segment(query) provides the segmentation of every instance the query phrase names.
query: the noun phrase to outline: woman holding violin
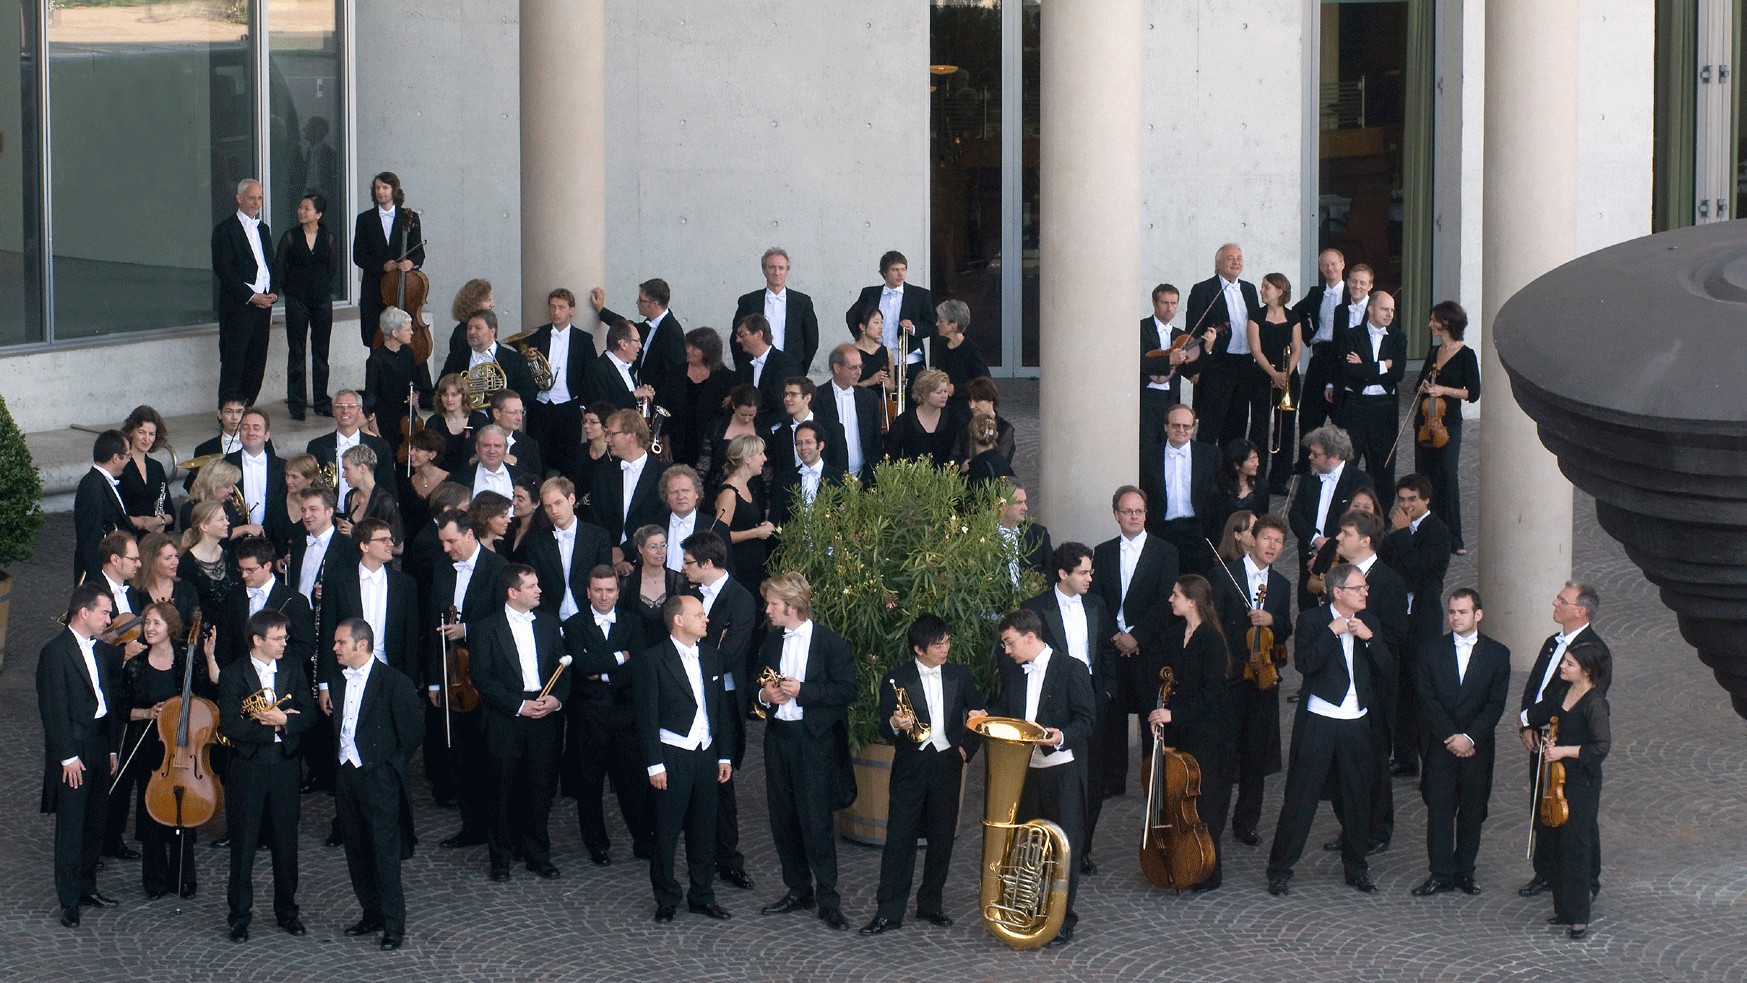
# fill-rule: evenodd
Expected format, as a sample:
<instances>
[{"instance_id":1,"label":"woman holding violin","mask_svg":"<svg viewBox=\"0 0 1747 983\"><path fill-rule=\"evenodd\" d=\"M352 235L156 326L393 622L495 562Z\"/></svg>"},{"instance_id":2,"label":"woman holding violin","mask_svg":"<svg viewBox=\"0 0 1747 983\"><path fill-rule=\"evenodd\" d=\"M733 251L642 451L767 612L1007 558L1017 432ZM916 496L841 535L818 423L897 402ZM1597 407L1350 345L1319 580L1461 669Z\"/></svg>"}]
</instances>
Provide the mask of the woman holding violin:
<instances>
[{"instance_id":1,"label":"woman holding violin","mask_svg":"<svg viewBox=\"0 0 1747 983\"><path fill-rule=\"evenodd\" d=\"M399 450L398 456L403 462L412 425L416 425L416 408L409 409L409 401L420 396L429 398L431 386L423 373L419 372L412 347L413 324L410 315L398 308L388 307L380 318L384 342L383 347L373 350L366 361L366 383L360 398L368 418L367 427Z\"/></svg>"},{"instance_id":2,"label":"woman holding violin","mask_svg":"<svg viewBox=\"0 0 1747 983\"><path fill-rule=\"evenodd\" d=\"M117 775L111 796L124 799L133 791L138 808L136 833L143 849L142 885L148 899L155 900L174 890L184 898L193 897L196 891L195 851L196 829L186 828L180 845L175 830L153 820L146 807L146 780L164 759L164 745L159 734L159 721L166 701L181 695L184 671L184 626L173 604L155 603L145 609L142 627L148 651L123 665L121 690L129 718L121 751L127 764ZM210 663L215 636L208 632L202 645ZM208 679L216 686L216 671Z\"/></svg>"},{"instance_id":3,"label":"woman holding violin","mask_svg":"<svg viewBox=\"0 0 1747 983\"><path fill-rule=\"evenodd\" d=\"M319 415L331 416L332 404L328 389L333 285L339 262L336 237L324 222L327 201L323 195L312 192L301 199L297 208L298 226L287 231L281 238L275 253L276 282L280 284L285 306L287 349L287 407L292 420L304 420L306 404ZM305 354L308 349L310 376L307 391L305 381Z\"/></svg>"},{"instance_id":4,"label":"woman holding violin","mask_svg":"<svg viewBox=\"0 0 1747 983\"><path fill-rule=\"evenodd\" d=\"M1570 685L1561 693L1556 687L1548 687L1545 698L1527 711L1527 724L1538 729L1557 721L1556 734L1543 739L1543 754L1552 767L1543 766L1533 835L1546 838L1554 863L1551 885L1555 910L1548 923L1566 926L1570 940L1585 939L1590 921L1592 865L1599 854L1597 820L1602 779L1602 763L1611 748L1610 711L1603 689L1611 673L1611 657L1606 647L1593 640L1578 639L1568 647L1559 665L1559 678ZM1567 818L1558 826L1546 824L1548 800L1563 803ZM1562 790L1556 775L1549 776L1557 767L1563 770Z\"/></svg>"},{"instance_id":5,"label":"woman holding violin","mask_svg":"<svg viewBox=\"0 0 1747 983\"><path fill-rule=\"evenodd\" d=\"M434 413L426 420L424 428L435 432L443 438L446 450L437 463L446 472L453 473L466 467L473 455L473 428L471 424L471 412L464 381L460 373L451 373L442 377L435 385Z\"/></svg>"},{"instance_id":6,"label":"woman holding violin","mask_svg":"<svg viewBox=\"0 0 1747 983\"><path fill-rule=\"evenodd\" d=\"M1153 710L1147 719L1159 732L1163 743L1193 757L1201 769L1200 793L1194 808L1213 842L1215 857L1211 875L1191 888L1196 894L1215 889L1223 882L1219 842L1225 826L1236 763L1240 672L1231 655L1212 602L1210 582L1197 574L1178 578L1168 599L1173 613L1182 623L1166 628L1158 650L1175 677L1169 705Z\"/></svg>"},{"instance_id":7,"label":"woman holding violin","mask_svg":"<svg viewBox=\"0 0 1747 983\"><path fill-rule=\"evenodd\" d=\"M1425 359L1416 387L1414 416L1415 446L1415 471L1428 477L1433 483L1431 510L1449 527L1453 553L1465 556L1466 551L1461 532L1458 481L1457 475L1462 431L1461 401L1474 402L1480 397L1480 375L1477 354L1463 342L1468 318L1463 308L1454 301L1443 301L1432 308L1429 323L1433 346Z\"/></svg>"}]
</instances>

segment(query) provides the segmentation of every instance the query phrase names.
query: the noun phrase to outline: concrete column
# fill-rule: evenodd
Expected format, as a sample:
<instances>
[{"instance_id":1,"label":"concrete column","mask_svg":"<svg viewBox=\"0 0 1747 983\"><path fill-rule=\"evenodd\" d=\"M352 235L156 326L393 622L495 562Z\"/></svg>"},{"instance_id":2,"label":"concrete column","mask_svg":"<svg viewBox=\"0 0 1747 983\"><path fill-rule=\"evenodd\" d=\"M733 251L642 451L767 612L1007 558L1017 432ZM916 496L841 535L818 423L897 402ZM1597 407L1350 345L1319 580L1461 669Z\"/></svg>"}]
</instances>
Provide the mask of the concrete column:
<instances>
[{"instance_id":1,"label":"concrete column","mask_svg":"<svg viewBox=\"0 0 1747 983\"><path fill-rule=\"evenodd\" d=\"M1110 534L1109 495L1137 476L1138 381L1131 324L1139 279L1139 139L1142 79L1140 0L1084 0L1045 6L1041 24L1040 246L1041 340L1040 427L1041 514L1057 543L1073 539L1092 544Z\"/></svg>"},{"instance_id":2,"label":"concrete column","mask_svg":"<svg viewBox=\"0 0 1747 983\"><path fill-rule=\"evenodd\" d=\"M546 297L552 289L562 286L573 290L584 313L589 288L605 283L605 96L604 63L605 0L520 0L521 306L502 330L506 336L542 322L547 316ZM593 330L592 313L578 319L578 326ZM507 291L499 286L500 305Z\"/></svg>"},{"instance_id":3,"label":"concrete column","mask_svg":"<svg viewBox=\"0 0 1747 983\"><path fill-rule=\"evenodd\" d=\"M1498 309L1525 284L1576 256L1576 206L1579 1L1575 0L1488 0L1486 10L1483 258L1484 323L1490 324ZM1551 600L1571 573L1573 493L1552 455L1540 444L1535 425L1515 401L1494 395L1486 401L1480 463L1480 588L1486 603L1484 631L1511 647L1516 668L1528 669L1543 638L1557 629L1550 620ZM1494 346L1486 345L1482 376L1493 387L1508 384Z\"/></svg>"}]
</instances>

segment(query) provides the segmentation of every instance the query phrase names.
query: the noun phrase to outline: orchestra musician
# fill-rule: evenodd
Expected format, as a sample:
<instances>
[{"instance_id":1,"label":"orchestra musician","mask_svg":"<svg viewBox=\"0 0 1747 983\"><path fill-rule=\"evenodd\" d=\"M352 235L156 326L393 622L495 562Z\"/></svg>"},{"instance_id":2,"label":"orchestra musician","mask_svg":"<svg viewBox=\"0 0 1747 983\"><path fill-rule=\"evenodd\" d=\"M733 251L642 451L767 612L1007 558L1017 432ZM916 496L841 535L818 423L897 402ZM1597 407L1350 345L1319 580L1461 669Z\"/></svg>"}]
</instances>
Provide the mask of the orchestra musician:
<instances>
[{"instance_id":1,"label":"orchestra musician","mask_svg":"<svg viewBox=\"0 0 1747 983\"><path fill-rule=\"evenodd\" d=\"M534 331L526 344L546 359L552 374L553 384L550 390L539 392L529 407L529 428L540 444L540 456L561 474L575 474L582 441L582 412L585 405L585 376L589 366L597 359L593 335L572 324L577 305L574 293L560 286L548 294L549 322ZM535 473L544 473L537 466Z\"/></svg>"},{"instance_id":2,"label":"orchestra musician","mask_svg":"<svg viewBox=\"0 0 1747 983\"><path fill-rule=\"evenodd\" d=\"M606 403L623 410L634 410L640 401L655 399L656 390L652 384L639 379L636 367L639 353L642 349L640 330L628 321L621 319L612 323L608 330L603 353L589 365L583 379L584 397L589 404Z\"/></svg>"},{"instance_id":3,"label":"orchestra musician","mask_svg":"<svg viewBox=\"0 0 1747 983\"><path fill-rule=\"evenodd\" d=\"M1269 409L1267 380L1251 357L1246 325L1263 310L1255 284L1240 278L1244 265L1242 249L1236 243L1224 243L1214 257L1215 275L1192 286L1184 313L1191 332L1199 333L1210 327L1217 331L1217 340L1203 362L1195 393L1195 409L1202 422L1198 439L1217 448L1238 437L1247 436L1255 444L1266 446Z\"/></svg>"},{"instance_id":4,"label":"orchestra musician","mask_svg":"<svg viewBox=\"0 0 1747 983\"><path fill-rule=\"evenodd\" d=\"M647 652L641 617L631 616L620 604L620 584L610 565L597 564L583 572L586 606L561 622L565 648L574 660L570 672L578 676L565 709L566 732L564 764L577 805L580 838L594 865L607 867L612 861L603 808L604 783L609 775L638 860L654 857L653 800L638 747L633 685L635 667L625 664Z\"/></svg>"},{"instance_id":5,"label":"orchestra musician","mask_svg":"<svg viewBox=\"0 0 1747 983\"><path fill-rule=\"evenodd\" d=\"M286 231L281 237L274 255L274 272L284 297L287 350L287 409L292 420L304 421L306 405L322 416L331 414L331 401L328 391L334 281L340 262L336 237L323 221L328 201L323 194L313 191L302 196L297 206L298 227ZM309 381L306 387L306 350L308 354Z\"/></svg>"},{"instance_id":6,"label":"orchestra musician","mask_svg":"<svg viewBox=\"0 0 1747 983\"><path fill-rule=\"evenodd\" d=\"M1564 760L1564 797L1570 813L1564 825L1547 826L1536 808L1535 827L1537 847L1545 841L1554 906L1550 924L1567 926L1568 939L1579 942L1587 935L1599 866L1599 837L1597 825L1602 778L1602 763L1611 748L1611 721L1605 686L1611 675L1612 659L1608 650L1592 637L1569 643L1559 664L1558 676L1565 685L1563 693L1549 688L1538 703L1526 712L1529 727L1539 729L1558 717L1557 741L1545 739L1542 753L1549 762Z\"/></svg>"},{"instance_id":7,"label":"orchestra musician","mask_svg":"<svg viewBox=\"0 0 1747 983\"><path fill-rule=\"evenodd\" d=\"M523 560L535 570L541 585L540 607L565 622L577 615L588 602L589 573L595 566L611 564L612 546L605 531L578 517L574 485L565 476L546 479L540 488L540 504L552 527L530 535L523 550Z\"/></svg>"},{"instance_id":8,"label":"orchestra musician","mask_svg":"<svg viewBox=\"0 0 1747 983\"><path fill-rule=\"evenodd\" d=\"M654 278L639 284L636 307L643 320L634 324L641 347L635 362L639 382L652 388L654 401L663 406L676 405L681 395L686 366L684 347L685 330L670 310L671 291L665 280ZM612 325L627 319L605 307L605 293L600 286L590 291L589 300L601 323Z\"/></svg>"},{"instance_id":9,"label":"orchestra musician","mask_svg":"<svg viewBox=\"0 0 1747 983\"><path fill-rule=\"evenodd\" d=\"M819 328L813 302L809 295L786 288L786 280L790 270L790 258L784 248L772 246L761 256L761 269L766 281L766 288L739 296L731 324L737 324L749 314L761 314L771 326L773 346L790 356L804 375L810 369L819 346ZM737 366L749 357L737 339L732 343L733 362Z\"/></svg>"},{"instance_id":10,"label":"orchestra musician","mask_svg":"<svg viewBox=\"0 0 1747 983\"><path fill-rule=\"evenodd\" d=\"M475 411L470 418L470 424L477 430L488 425L495 425L505 430L506 446L504 460L535 480L543 480L546 473L541 445L524 430L524 423L527 417L525 400L515 391L507 388L495 393L485 410Z\"/></svg>"},{"instance_id":11,"label":"orchestra musician","mask_svg":"<svg viewBox=\"0 0 1747 983\"><path fill-rule=\"evenodd\" d=\"M422 267L425 260L424 237L418 214L404 207L405 195L396 173L384 171L372 177L370 192L374 206L357 215L353 237L352 262L362 271L359 297L361 338L363 346L370 347L386 304L380 288L383 273L406 272Z\"/></svg>"},{"instance_id":12,"label":"orchestra musician","mask_svg":"<svg viewBox=\"0 0 1747 983\"><path fill-rule=\"evenodd\" d=\"M424 677L432 707L443 708L448 698L442 684L447 677L445 645L470 645L471 630L499 612L502 602L496 583L507 562L498 554L480 546L469 514L458 507L436 517L437 533L448 562L436 562L425 613L427 646ZM455 742L448 755L452 781L460 807L461 829L439 845L451 849L485 844L490 812L485 739L480 708L465 712L451 705L448 710ZM458 622L440 624L451 605L460 613Z\"/></svg>"},{"instance_id":13,"label":"orchestra musician","mask_svg":"<svg viewBox=\"0 0 1747 983\"><path fill-rule=\"evenodd\" d=\"M468 347L464 353L451 352L442 368L441 377L469 371L489 362L497 364L504 375L504 387L515 391L526 399L538 394L528 359L518 351L502 345L498 342L499 326L495 312L487 308L471 312L466 319L466 336Z\"/></svg>"},{"instance_id":14,"label":"orchestra musician","mask_svg":"<svg viewBox=\"0 0 1747 983\"><path fill-rule=\"evenodd\" d=\"M884 456L880 422L882 410L874 390L859 384L863 356L855 345L844 343L833 348L828 358L831 378L815 398L819 418L835 426L843 438L842 468L849 473L871 482L873 469Z\"/></svg>"},{"instance_id":15,"label":"orchestra musician","mask_svg":"<svg viewBox=\"0 0 1747 983\"><path fill-rule=\"evenodd\" d=\"M242 415L248 404L235 394L226 394L220 398L215 414L219 424L219 433L195 446L193 457L223 456L240 449L241 441L238 432ZM190 468L184 478L183 487L185 492L190 491L200 469Z\"/></svg>"},{"instance_id":16,"label":"orchestra musician","mask_svg":"<svg viewBox=\"0 0 1747 983\"><path fill-rule=\"evenodd\" d=\"M74 525L75 535L73 574L75 586L98 575L101 565L98 550L100 542L112 531L133 529L120 495L119 477L128 460L126 439L120 431L108 430L99 435L93 442L91 469L80 479L74 502Z\"/></svg>"},{"instance_id":17,"label":"orchestra musician","mask_svg":"<svg viewBox=\"0 0 1747 983\"><path fill-rule=\"evenodd\" d=\"M272 246L270 229L260 217L265 190L257 179L245 177L236 187L237 212L219 222L211 236L212 271L217 282L220 363L218 395L237 394L249 406L257 399L264 379L273 303L277 300L269 257Z\"/></svg>"},{"instance_id":18,"label":"orchestra musician","mask_svg":"<svg viewBox=\"0 0 1747 983\"><path fill-rule=\"evenodd\" d=\"M867 325L867 311L877 311L882 315L880 342L889 353L901 350L907 352L906 371L914 375L924 362L920 342L935 335L936 312L931 293L927 288L907 282L907 258L900 252L892 250L883 254L879 261L879 272L883 283L862 288L855 303L845 312L854 336L857 325Z\"/></svg>"},{"instance_id":19,"label":"orchestra musician","mask_svg":"<svg viewBox=\"0 0 1747 983\"><path fill-rule=\"evenodd\" d=\"M239 470L241 479L235 489L241 494L248 511L232 529L232 535L264 536L268 517L285 513L287 488L283 461L266 448L271 439L270 420L266 411L258 407L250 407L243 415L239 429L242 445L238 451L226 455L224 460Z\"/></svg>"},{"instance_id":20,"label":"orchestra musician","mask_svg":"<svg viewBox=\"0 0 1747 983\"><path fill-rule=\"evenodd\" d=\"M308 441L306 452L314 456L323 468L332 465L337 473L338 485L333 489L336 504L343 506L351 488L339 466L341 457L346 450L362 444L376 451L375 473L378 487L394 488L395 450L384 438L362 430L364 418L363 399L355 390L344 389L335 393L332 407L335 430Z\"/></svg>"},{"instance_id":21,"label":"orchestra musician","mask_svg":"<svg viewBox=\"0 0 1747 983\"><path fill-rule=\"evenodd\" d=\"M1137 486L1123 485L1112 494L1112 512L1120 534L1098 545L1093 552L1092 591L1101 598L1115 621L1111 643L1116 653L1115 701L1098 736L1105 773L1092 779L1104 795L1121 795L1126 790L1128 722L1131 712L1144 716L1153 708L1157 674L1148 675L1146 659L1140 658L1142 641L1154 639L1169 615L1168 594L1178 575L1178 555L1175 547L1145 530L1146 496Z\"/></svg>"},{"instance_id":22,"label":"orchestra musician","mask_svg":"<svg viewBox=\"0 0 1747 983\"><path fill-rule=\"evenodd\" d=\"M119 476L118 490L133 531L138 535L165 531L171 527L169 486L163 465L149 455L168 445L168 433L161 416L151 406L140 405L131 412L120 428L127 441L127 461Z\"/></svg>"},{"instance_id":23,"label":"orchestra musician","mask_svg":"<svg viewBox=\"0 0 1747 983\"><path fill-rule=\"evenodd\" d=\"M751 385L757 389L763 413L759 423L767 429L780 420L784 388L786 380L805 374L791 355L773 346L771 326L761 314L751 314L741 319L733 328L733 338L745 353L734 371L737 385Z\"/></svg>"}]
</instances>

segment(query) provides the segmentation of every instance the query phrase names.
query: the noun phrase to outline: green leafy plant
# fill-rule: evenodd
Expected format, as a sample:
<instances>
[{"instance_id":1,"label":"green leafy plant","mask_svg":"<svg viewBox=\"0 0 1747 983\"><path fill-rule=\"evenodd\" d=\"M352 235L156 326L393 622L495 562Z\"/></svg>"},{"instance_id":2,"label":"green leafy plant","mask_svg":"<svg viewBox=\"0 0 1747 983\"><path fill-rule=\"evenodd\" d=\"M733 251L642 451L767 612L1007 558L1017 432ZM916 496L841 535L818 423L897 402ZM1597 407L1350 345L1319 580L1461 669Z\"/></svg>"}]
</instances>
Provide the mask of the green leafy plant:
<instances>
[{"instance_id":1,"label":"green leafy plant","mask_svg":"<svg viewBox=\"0 0 1747 983\"><path fill-rule=\"evenodd\" d=\"M1019 546L998 527L1003 488L986 483L973 491L960 473L915 460L880 464L872 488L853 481L821 488L810 507L798 502L768 569L799 571L812 586L814 617L850 641L858 661L859 696L850 709L849 737L853 750L880 741L877 728L879 688L891 668L912 657L907 644L908 629L920 614L935 613L951 624L953 659L970 667L981 690L993 694L1000 678L994 652L997 620L1043 588L1042 576L1022 567L1018 586L1010 575Z\"/></svg>"},{"instance_id":2,"label":"green leafy plant","mask_svg":"<svg viewBox=\"0 0 1747 983\"><path fill-rule=\"evenodd\" d=\"M29 449L4 400L0 396L0 564L25 561L32 557L35 543L44 519L40 501L42 490L41 474L33 463Z\"/></svg>"}]
</instances>

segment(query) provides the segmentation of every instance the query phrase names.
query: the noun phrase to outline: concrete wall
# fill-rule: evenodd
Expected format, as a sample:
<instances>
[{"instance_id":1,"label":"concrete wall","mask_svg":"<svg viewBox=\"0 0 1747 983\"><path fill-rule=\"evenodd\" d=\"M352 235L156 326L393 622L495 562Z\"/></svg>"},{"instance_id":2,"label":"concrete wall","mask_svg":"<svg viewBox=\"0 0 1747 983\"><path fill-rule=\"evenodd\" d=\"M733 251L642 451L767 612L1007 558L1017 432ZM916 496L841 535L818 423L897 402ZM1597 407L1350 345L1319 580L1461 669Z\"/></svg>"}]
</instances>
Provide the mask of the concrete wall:
<instances>
[{"instance_id":1,"label":"concrete wall","mask_svg":"<svg viewBox=\"0 0 1747 983\"><path fill-rule=\"evenodd\" d=\"M764 286L758 260L766 247L780 244L791 255L790 287L813 296L821 327L821 349L813 375L823 378L828 347L850 339L841 317L861 287L878 282L877 259L888 248L905 252L913 272L928 270L928 6L922 2L872 4L851 0L723 4L715 0L615 0L607 13L608 305L631 315L638 281L662 277L673 287L672 310L687 329L705 325L728 331L737 296Z\"/></svg>"},{"instance_id":2,"label":"concrete wall","mask_svg":"<svg viewBox=\"0 0 1747 983\"><path fill-rule=\"evenodd\" d=\"M1581 8L1579 74L1577 251L1580 255L1651 232L1654 64L1651 40L1654 36L1654 5L1636 0L1584 0Z\"/></svg>"}]
</instances>

